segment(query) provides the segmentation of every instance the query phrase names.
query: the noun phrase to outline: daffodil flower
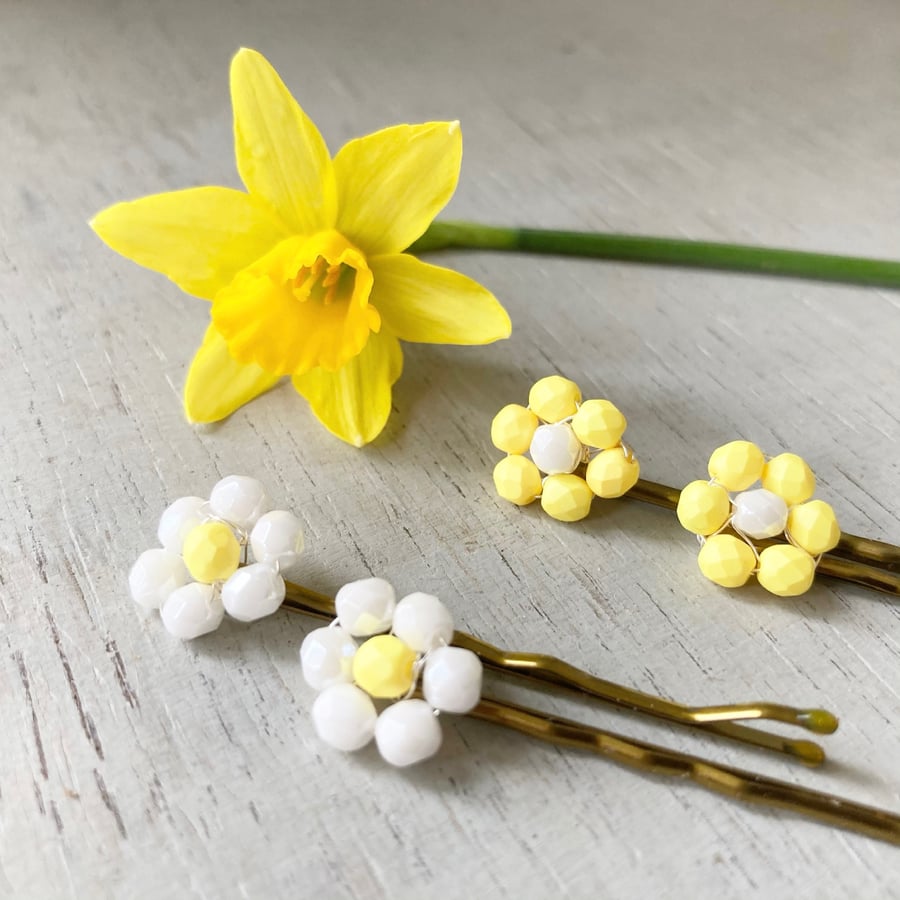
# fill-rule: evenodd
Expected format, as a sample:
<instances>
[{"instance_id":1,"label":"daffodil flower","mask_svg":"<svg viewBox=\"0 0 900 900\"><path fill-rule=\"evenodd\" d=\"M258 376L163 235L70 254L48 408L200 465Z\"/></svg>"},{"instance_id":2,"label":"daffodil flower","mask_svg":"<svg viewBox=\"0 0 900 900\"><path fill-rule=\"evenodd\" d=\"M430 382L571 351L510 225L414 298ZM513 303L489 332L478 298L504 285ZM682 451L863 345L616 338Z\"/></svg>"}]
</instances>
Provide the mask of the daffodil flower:
<instances>
[{"instance_id":1,"label":"daffodil flower","mask_svg":"<svg viewBox=\"0 0 900 900\"><path fill-rule=\"evenodd\" d=\"M391 390L402 370L401 341L483 345L509 336L511 325L505 310L487 289L459 273L425 263L404 252L421 236L454 193L461 164L461 133L457 122L398 125L349 142L332 159L322 137L263 55L243 48L231 63L231 84L237 169L247 191L211 186L164 193L114 205L95 216L91 226L111 248L143 266L165 274L183 290L211 302L211 322L187 375L183 404L190 422L219 421L288 375L323 424L335 435L359 447L381 433L391 409Z\"/></svg>"}]
</instances>

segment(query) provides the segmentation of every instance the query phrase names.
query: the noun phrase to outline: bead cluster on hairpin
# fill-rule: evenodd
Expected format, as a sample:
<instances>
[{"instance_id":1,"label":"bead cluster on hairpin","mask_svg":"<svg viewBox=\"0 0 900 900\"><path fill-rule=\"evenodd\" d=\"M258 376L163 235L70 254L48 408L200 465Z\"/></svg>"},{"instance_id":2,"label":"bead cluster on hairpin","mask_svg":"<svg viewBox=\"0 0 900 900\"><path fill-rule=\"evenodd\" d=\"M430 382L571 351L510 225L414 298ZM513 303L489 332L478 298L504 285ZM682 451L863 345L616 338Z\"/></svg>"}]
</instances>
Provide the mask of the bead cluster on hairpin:
<instances>
[{"instance_id":1,"label":"bead cluster on hairpin","mask_svg":"<svg viewBox=\"0 0 900 900\"><path fill-rule=\"evenodd\" d=\"M701 545L698 561L702 573L716 584L728 588L743 586L754 573L759 584L773 594L785 597L801 595L812 585L819 558L838 544L841 534L834 511L827 502L811 499L815 490L815 477L806 462L794 453L784 453L767 460L760 448L751 442L739 440L728 443L715 450L708 461L709 481L695 480L682 489L676 513L683 527L697 535ZM789 543L774 543L759 551L753 541L777 538L782 535ZM750 489L759 480L761 487Z\"/></svg>"},{"instance_id":2,"label":"bead cluster on hairpin","mask_svg":"<svg viewBox=\"0 0 900 900\"><path fill-rule=\"evenodd\" d=\"M583 400L578 385L562 376L554 375L540 379L530 389L527 407L512 403L501 409L491 424L492 444L509 455L496 464L493 474L494 484L500 497L518 505L527 505L540 497L543 510L554 519L567 522L578 521L588 515L594 496L607 499L620 497L633 487L639 478L640 466L632 451L622 442L627 420L615 405L604 399Z\"/></svg>"},{"instance_id":3,"label":"bead cluster on hairpin","mask_svg":"<svg viewBox=\"0 0 900 900\"><path fill-rule=\"evenodd\" d=\"M129 583L133 600L146 609L158 609L165 628L181 639L193 639L218 628L226 614L245 623L274 613L284 601L285 584L280 572L294 564L304 548L301 521L289 511L275 510L262 484L251 477L231 475L217 482L208 499L194 496L178 498L162 513L157 532L162 547L144 551L129 572ZM248 546L256 562L245 565Z\"/></svg>"},{"instance_id":4,"label":"bead cluster on hairpin","mask_svg":"<svg viewBox=\"0 0 900 900\"><path fill-rule=\"evenodd\" d=\"M335 596L336 619L331 625L311 631L302 643L300 654L303 676L310 686L320 692L313 703L311 715L315 730L324 743L344 751L356 751L374 740L382 757L393 766L409 766L433 756L441 746L442 732L437 716L442 712L465 714L476 706L481 697L482 663L472 651L450 645L455 630L451 614L436 596L417 591L397 602L393 586L382 578L369 578L344 585ZM392 701L379 712L375 701ZM413 697L420 683L422 699Z\"/></svg>"}]
</instances>

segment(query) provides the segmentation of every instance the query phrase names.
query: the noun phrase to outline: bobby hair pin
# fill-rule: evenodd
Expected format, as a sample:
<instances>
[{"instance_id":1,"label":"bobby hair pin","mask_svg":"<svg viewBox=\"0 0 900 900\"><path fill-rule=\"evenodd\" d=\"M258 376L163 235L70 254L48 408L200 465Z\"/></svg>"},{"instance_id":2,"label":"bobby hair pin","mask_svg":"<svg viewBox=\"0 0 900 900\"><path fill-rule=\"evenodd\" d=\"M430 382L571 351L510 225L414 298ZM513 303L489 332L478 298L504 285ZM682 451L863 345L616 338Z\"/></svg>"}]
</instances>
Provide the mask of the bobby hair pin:
<instances>
[{"instance_id":1,"label":"bobby hair pin","mask_svg":"<svg viewBox=\"0 0 900 900\"><path fill-rule=\"evenodd\" d=\"M491 440L507 456L498 462L492 475L499 496L522 507L539 499L546 514L566 523L587 517L594 499L625 497L675 511L683 527L696 535L701 547L697 558L702 574L721 587L739 588L753 576L764 589L779 596L798 596L809 589L816 573L850 582L893 596L900 596L900 546L841 532L834 510L822 499L814 499L815 477L803 458L789 452L769 458L750 441L736 440L717 448L708 459L709 479L692 481L681 490L638 477L641 471L634 452L623 441L627 419L609 400L583 400L578 384L554 374L538 380L529 391L528 405L510 404L499 411L491 425Z\"/></svg>"},{"instance_id":2,"label":"bobby hair pin","mask_svg":"<svg viewBox=\"0 0 900 900\"><path fill-rule=\"evenodd\" d=\"M554 745L591 752L647 773L688 778L705 788L739 800L787 810L900 845L900 815L613 733L535 709L482 695L482 669L524 680L539 687L558 689L784 755L814 767L824 763L825 753L815 741L785 737L745 723L768 719L819 734L833 733L839 720L827 710L761 703L690 707L606 681L548 654L504 650L455 628L450 611L434 596L418 592L397 600L392 586L381 578L369 578L343 586L335 599L283 579L281 571L295 564L303 548L302 524L291 512L275 509L258 480L230 475L216 484L209 498L179 498L164 511L157 530L162 548L144 551L128 576L133 598L144 609L158 609L164 626L176 636L187 640L215 630L226 615L249 622L284 608L330 622L309 633L302 644L300 674L319 693L311 707L311 721L320 738L337 749L356 750L374 740L385 761L403 767L433 756L441 745L440 715L453 712L498 725Z\"/></svg>"}]
</instances>

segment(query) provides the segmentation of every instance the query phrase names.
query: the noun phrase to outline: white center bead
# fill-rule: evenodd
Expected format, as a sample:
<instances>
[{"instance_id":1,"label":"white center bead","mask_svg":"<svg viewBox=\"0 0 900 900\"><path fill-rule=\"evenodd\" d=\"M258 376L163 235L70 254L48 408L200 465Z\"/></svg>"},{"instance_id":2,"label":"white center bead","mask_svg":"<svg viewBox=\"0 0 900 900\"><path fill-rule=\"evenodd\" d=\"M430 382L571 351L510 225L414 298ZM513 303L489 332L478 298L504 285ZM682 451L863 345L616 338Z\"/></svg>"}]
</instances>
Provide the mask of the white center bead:
<instances>
[{"instance_id":1,"label":"white center bead","mask_svg":"<svg viewBox=\"0 0 900 900\"><path fill-rule=\"evenodd\" d=\"M181 554L186 536L196 526L202 524L206 517L207 501L203 498L190 496L177 499L165 509L160 519L157 533L160 542L165 549L172 553Z\"/></svg>"},{"instance_id":2,"label":"white center bead","mask_svg":"<svg viewBox=\"0 0 900 900\"><path fill-rule=\"evenodd\" d=\"M142 553L131 569L129 575L129 585L132 597L137 604L148 609L158 609L173 591L190 581L190 576L181 556L163 549L155 548Z\"/></svg>"},{"instance_id":3,"label":"white center bead","mask_svg":"<svg viewBox=\"0 0 900 900\"><path fill-rule=\"evenodd\" d=\"M375 740L382 757L390 764L400 767L409 766L433 756L439 750L442 740L442 732L438 720L429 704L420 699L409 699L397 702L383 710L375 724Z\"/></svg>"},{"instance_id":4,"label":"white center bead","mask_svg":"<svg viewBox=\"0 0 900 900\"><path fill-rule=\"evenodd\" d=\"M250 622L272 614L281 606L285 595L285 582L272 566L264 563L255 563L238 569L222 586L222 599L224 608L230 616L240 621Z\"/></svg>"},{"instance_id":5,"label":"white center bead","mask_svg":"<svg viewBox=\"0 0 900 900\"><path fill-rule=\"evenodd\" d=\"M211 585L194 582L177 589L169 596L160 609L161 618L166 629L174 636L186 640L195 638L218 629L224 616L224 608L221 599Z\"/></svg>"},{"instance_id":6,"label":"white center bead","mask_svg":"<svg viewBox=\"0 0 900 900\"><path fill-rule=\"evenodd\" d=\"M573 472L582 460L583 454L583 447L568 422L559 424L541 425L536 429L530 447L530 454L533 461L540 471L546 474L567 474Z\"/></svg>"},{"instance_id":7,"label":"white center bead","mask_svg":"<svg viewBox=\"0 0 900 900\"><path fill-rule=\"evenodd\" d=\"M303 677L309 686L316 690L320 691L337 684L352 682L352 662L358 646L349 633L339 626L317 628L306 636L299 651Z\"/></svg>"},{"instance_id":8,"label":"white center bead","mask_svg":"<svg viewBox=\"0 0 900 900\"><path fill-rule=\"evenodd\" d=\"M423 592L416 592L401 599L397 605L393 617L392 632L415 651L424 653L434 648L451 642L454 630L453 619L448 609L437 597Z\"/></svg>"},{"instance_id":9,"label":"white center bead","mask_svg":"<svg viewBox=\"0 0 900 900\"><path fill-rule=\"evenodd\" d=\"M213 487L209 501L211 510L214 515L245 531L251 529L261 515L269 511L272 506L263 486L258 480L245 476L231 475L222 479Z\"/></svg>"},{"instance_id":10,"label":"white center bead","mask_svg":"<svg viewBox=\"0 0 900 900\"><path fill-rule=\"evenodd\" d=\"M378 578L367 578L350 583L340 588L335 599L336 612L340 625L352 635L358 637L375 635L389 630L396 605L394 588L386 580Z\"/></svg>"},{"instance_id":11,"label":"white center bead","mask_svg":"<svg viewBox=\"0 0 900 900\"><path fill-rule=\"evenodd\" d=\"M337 749L350 752L360 749L371 741L376 727L377 712L371 698L363 691L352 684L338 684L327 688L314 701L311 711L312 722L317 733L324 742Z\"/></svg>"},{"instance_id":12,"label":"white center bead","mask_svg":"<svg viewBox=\"0 0 900 900\"><path fill-rule=\"evenodd\" d=\"M257 562L274 564L283 569L292 566L297 560L304 547L302 524L296 516L286 510L274 510L261 516L253 527L250 537L251 550Z\"/></svg>"},{"instance_id":13,"label":"white center bead","mask_svg":"<svg viewBox=\"0 0 900 900\"><path fill-rule=\"evenodd\" d=\"M761 539L775 537L784 531L788 516L788 508L783 498L772 492L762 488L739 493L734 499L734 510L732 521L734 528L752 538Z\"/></svg>"},{"instance_id":14,"label":"white center bead","mask_svg":"<svg viewBox=\"0 0 900 900\"><path fill-rule=\"evenodd\" d=\"M426 700L430 705L442 711L460 714L466 714L477 705L481 696L483 669L480 659L470 650L458 647L438 647L427 655L423 677L423 693Z\"/></svg>"}]
</instances>

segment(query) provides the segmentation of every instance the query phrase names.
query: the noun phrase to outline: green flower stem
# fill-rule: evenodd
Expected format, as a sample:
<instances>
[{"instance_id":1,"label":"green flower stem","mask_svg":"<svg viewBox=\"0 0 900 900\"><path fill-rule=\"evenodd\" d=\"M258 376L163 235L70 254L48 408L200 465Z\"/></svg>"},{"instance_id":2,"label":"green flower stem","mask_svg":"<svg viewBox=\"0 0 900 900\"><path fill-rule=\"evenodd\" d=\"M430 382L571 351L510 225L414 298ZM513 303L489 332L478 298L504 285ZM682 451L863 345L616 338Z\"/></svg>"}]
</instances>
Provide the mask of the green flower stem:
<instances>
[{"instance_id":1,"label":"green flower stem","mask_svg":"<svg viewBox=\"0 0 900 900\"><path fill-rule=\"evenodd\" d=\"M461 249L503 251L581 257L651 264L733 271L887 287L900 287L900 261L884 260L715 242L619 234L499 227L467 222L436 221L408 250L413 254L446 249Z\"/></svg>"}]
</instances>

